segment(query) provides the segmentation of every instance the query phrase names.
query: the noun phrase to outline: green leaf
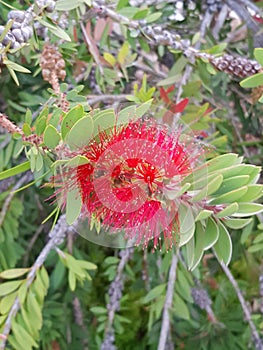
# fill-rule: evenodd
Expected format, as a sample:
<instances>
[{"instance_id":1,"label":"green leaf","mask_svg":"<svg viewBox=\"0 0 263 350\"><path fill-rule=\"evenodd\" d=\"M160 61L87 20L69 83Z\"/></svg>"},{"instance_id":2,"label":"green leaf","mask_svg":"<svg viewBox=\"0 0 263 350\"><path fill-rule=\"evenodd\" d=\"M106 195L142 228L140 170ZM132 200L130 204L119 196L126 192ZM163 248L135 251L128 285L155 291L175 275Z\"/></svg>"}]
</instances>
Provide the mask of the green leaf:
<instances>
[{"instance_id":1,"label":"green leaf","mask_svg":"<svg viewBox=\"0 0 263 350\"><path fill-rule=\"evenodd\" d=\"M44 142L47 147L52 149L56 147L59 143L61 138L57 130L54 126L50 125L48 125L45 130L44 133Z\"/></svg>"},{"instance_id":2,"label":"green leaf","mask_svg":"<svg viewBox=\"0 0 263 350\"><path fill-rule=\"evenodd\" d=\"M4 171L0 173L0 180L2 180L10 177L21 173L26 171L30 169L30 163L31 162L27 161L14 167L10 169Z\"/></svg>"},{"instance_id":3,"label":"green leaf","mask_svg":"<svg viewBox=\"0 0 263 350\"><path fill-rule=\"evenodd\" d=\"M71 291L75 291L76 287L76 278L74 273L70 268L69 270L68 276L68 280L69 286Z\"/></svg>"},{"instance_id":4,"label":"green leaf","mask_svg":"<svg viewBox=\"0 0 263 350\"><path fill-rule=\"evenodd\" d=\"M235 229L240 229L244 227L250 223L253 219L252 218L242 219L237 219L229 218L224 220L224 224L230 228Z\"/></svg>"},{"instance_id":5,"label":"green leaf","mask_svg":"<svg viewBox=\"0 0 263 350\"><path fill-rule=\"evenodd\" d=\"M66 41L70 42L71 40L71 39L67 33L60 27L59 26L55 26L52 24L46 21L39 17L37 19L39 23L40 23L45 27L49 29L54 35Z\"/></svg>"},{"instance_id":6,"label":"green leaf","mask_svg":"<svg viewBox=\"0 0 263 350\"><path fill-rule=\"evenodd\" d=\"M189 183L187 183L180 187L180 189L176 188L175 189L171 188L166 188L164 189L164 193L167 198L171 200L175 200L173 199L177 198L186 192L191 186L191 184Z\"/></svg>"},{"instance_id":7,"label":"green leaf","mask_svg":"<svg viewBox=\"0 0 263 350\"><path fill-rule=\"evenodd\" d=\"M104 261L104 264L109 265L114 265L119 263L119 258L112 256L107 257Z\"/></svg>"},{"instance_id":8,"label":"green leaf","mask_svg":"<svg viewBox=\"0 0 263 350\"><path fill-rule=\"evenodd\" d=\"M79 166L81 165L88 164L90 161L84 156L78 155L76 156L71 159L66 163L67 167L74 167L74 168Z\"/></svg>"},{"instance_id":9,"label":"green leaf","mask_svg":"<svg viewBox=\"0 0 263 350\"><path fill-rule=\"evenodd\" d=\"M18 87L20 85L16 74L14 70L9 66L7 66L9 72L12 78L15 82Z\"/></svg>"},{"instance_id":10,"label":"green leaf","mask_svg":"<svg viewBox=\"0 0 263 350\"><path fill-rule=\"evenodd\" d=\"M211 218L210 217L207 221L205 229L204 242L204 249L206 250L210 248L217 242L219 235L219 231L218 226L215 221Z\"/></svg>"},{"instance_id":11,"label":"green leaf","mask_svg":"<svg viewBox=\"0 0 263 350\"><path fill-rule=\"evenodd\" d=\"M239 204L235 202L233 203L232 203L227 206L222 210L219 213L215 214L216 219L217 218L221 218L233 215L235 213L238 211L239 205Z\"/></svg>"},{"instance_id":12,"label":"green leaf","mask_svg":"<svg viewBox=\"0 0 263 350\"><path fill-rule=\"evenodd\" d=\"M9 294L2 298L0 304L0 308L2 316L3 315L7 314L10 310L17 296L17 292L15 292L10 294Z\"/></svg>"},{"instance_id":13,"label":"green leaf","mask_svg":"<svg viewBox=\"0 0 263 350\"><path fill-rule=\"evenodd\" d=\"M222 261L227 265L228 265L231 259L232 253L232 242L229 234L225 226L220 223L218 223L219 231L219 237L215 245L214 246L214 250L217 258L221 263Z\"/></svg>"},{"instance_id":14,"label":"green leaf","mask_svg":"<svg viewBox=\"0 0 263 350\"><path fill-rule=\"evenodd\" d=\"M56 3L56 8L54 8L58 11L70 11L74 9L75 9L80 6L80 4L84 1L78 0L73 1L69 0L58 0Z\"/></svg>"},{"instance_id":15,"label":"green leaf","mask_svg":"<svg viewBox=\"0 0 263 350\"><path fill-rule=\"evenodd\" d=\"M85 278L85 272L81 267L79 263L79 260L76 259L71 255L65 252L63 252L63 255L66 257L61 261L65 263L68 268L74 272L77 276L81 278Z\"/></svg>"},{"instance_id":16,"label":"green leaf","mask_svg":"<svg viewBox=\"0 0 263 350\"><path fill-rule=\"evenodd\" d=\"M117 121L117 125L121 125L129 123L129 121L134 120L136 117L136 105L132 105L132 106L127 107L123 109L118 113L116 123Z\"/></svg>"},{"instance_id":17,"label":"green leaf","mask_svg":"<svg viewBox=\"0 0 263 350\"><path fill-rule=\"evenodd\" d=\"M152 104L153 100L154 99L151 99L147 101L140 105L136 107L136 115L138 118L141 117L146 114L149 110Z\"/></svg>"},{"instance_id":18,"label":"green leaf","mask_svg":"<svg viewBox=\"0 0 263 350\"><path fill-rule=\"evenodd\" d=\"M24 123L22 127L22 129L25 135L28 136L31 134L31 129L29 124L25 123Z\"/></svg>"},{"instance_id":19,"label":"green leaf","mask_svg":"<svg viewBox=\"0 0 263 350\"><path fill-rule=\"evenodd\" d=\"M103 307L101 307L97 306L99 307L94 307L90 308L90 311L96 315L106 315L107 313L107 309Z\"/></svg>"},{"instance_id":20,"label":"green leaf","mask_svg":"<svg viewBox=\"0 0 263 350\"><path fill-rule=\"evenodd\" d=\"M33 346L35 347L39 346L37 344L30 334L20 325L14 322L12 322L12 330L15 338L20 345L20 349L23 350L21 349L27 350Z\"/></svg>"},{"instance_id":21,"label":"green leaf","mask_svg":"<svg viewBox=\"0 0 263 350\"><path fill-rule=\"evenodd\" d=\"M107 109L109 110L102 111L95 115L95 116L93 119L93 123L94 127L93 132L93 136L95 137L101 132L110 128L113 128L116 123L116 118L115 113L113 109Z\"/></svg>"},{"instance_id":22,"label":"green leaf","mask_svg":"<svg viewBox=\"0 0 263 350\"><path fill-rule=\"evenodd\" d=\"M194 235L187 243L185 246L186 248L186 258L187 266L190 267L193 265L194 257L195 241Z\"/></svg>"},{"instance_id":23,"label":"green leaf","mask_svg":"<svg viewBox=\"0 0 263 350\"><path fill-rule=\"evenodd\" d=\"M149 292L147 294L143 299L142 302L144 304L146 304L155 299L161 296L164 292L166 288L166 284L161 284L155 287Z\"/></svg>"},{"instance_id":24,"label":"green leaf","mask_svg":"<svg viewBox=\"0 0 263 350\"><path fill-rule=\"evenodd\" d=\"M259 213L263 211L263 206L262 204L254 203L239 203L239 207L237 211L232 215L235 217L244 217L254 215Z\"/></svg>"},{"instance_id":25,"label":"green leaf","mask_svg":"<svg viewBox=\"0 0 263 350\"><path fill-rule=\"evenodd\" d=\"M213 214L213 211L204 209L205 210L202 210L200 211L195 219L195 221L203 220L208 218L209 217Z\"/></svg>"},{"instance_id":26,"label":"green leaf","mask_svg":"<svg viewBox=\"0 0 263 350\"><path fill-rule=\"evenodd\" d=\"M96 270L97 268L98 267L94 264L90 262L83 260L78 260L78 262L82 269L83 268L89 270Z\"/></svg>"},{"instance_id":27,"label":"green leaf","mask_svg":"<svg viewBox=\"0 0 263 350\"><path fill-rule=\"evenodd\" d=\"M0 273L0 278L5 279L11 279L23 276L26 273L31 269L29 268L15 268L17 269L12 269L6 270Z\"/></svg>"},{"instance_id":28,"label":"green leaf","mask_svg":"<svg viewBox=\"0 0 263 350\"><path fill-rule=\"evenodd\" d=\"M262 67L263 65L263 48L255 48L254 51L254 56L256 59L261 65Z\"/></svg>"},{"instance_id":29,"label":"green leaf","mask_svg":"<svg viewBox=\"0 0 263 350\"><path fill-rule=\"evenodd\" d=\"M258 243L260 244L256 244L249 247L248 250L251 254L252 253L260 251L262 252L263 248L263 243Z\"/></svg>"},{"instance_id":30,"label":"green leaf","mask_svg":"<svg viewBox=\"0 0 263 350\"><path fill-rule=\"evenodd\" d=\"M210 160L206 163L206 165L208 168L209 173L214 171L223 169L232 165L239 164L242 160L242 158L239 158L237 154L231 153L226 153L228 154L224 154Z\"/></svg>"},{"instance_id":31,"label":"green leaf","mask_svg":"<svg viewBox=\"0 0 263 350\"><path fill-rule=\"evenodd\" d=\"M134 16L133 17L134 20L137 20L144 19L148 12L148 8L144 9L142 9L138 10Z\"/></svg>"},{"instance_id":32,"label":"green leaf","mask_svg":"<svg viewBox=\"0 0 263 350\"><path fill-rule=\"evenodd\" d=\"M202 200L207 197L211 194L217 191L223 181L223 177L221 174L217 176L211 181L201 190L195 195L191 198L192 203L193 202L196 202Z\"/></svg>"},{"instance_id":33,"label":"green leaf","mask_svg":"<svg viewBox=\"0 0 263 350\"><path fill-rule=\"evenodd\" d=\"M23 73L31 73L31 71L24 67L16 63L6 59L5 58L3 63L8 67L15 71L16 71Z\"/></svg>"},{"instance_id":34,"label":"green leaf","mask_svg":"<svg viewBox=\"0 0 263 350\"><path fill-rule=\"evenodd\" d=\"M86 146L89 142L92 137L93 133L93 122L91 117L90 116L86 116L77 121L71 129L68 134L67 140L68 144L72 150L75 150L82 147Z\"/></svg>"},{"instance_id":35,"label":"green leaf","mask_svg":"<svg viewBox=\"0 0 263 350\"><path fill-rule=\"evenodd\" d=\"M153 13L147 16L145 19L148 24L151 23L155 22L162 16L162 12L156 12L154 13Z\"/></svg>"},{"instance_id":36,"label":"green leaf","mask_svg":"<svg viewBox=\"0 0 263 350\"><path fill-rule=\"evenodd\" d=\"M188 320L190 320L190 315L189 310L187 306L180 296L177 294L175 294L173 301L173 308L174 312L177 317L182 318Z\"/></svg>"},{"instance_id":37,"label":"green leaf","mask_svg":"<svg viewBox=\"0 0 263 350\"><path fill-rule=\"evenodd\" d=\"M193 214L190 205L189 207L185 205L181 204L179 208L179 212L180 232L180 241L179 245L182 246L188 242L193 237L195 230L195 222Z\"/></svg>"},{"instance_id":38,"label":"green leaf","mask_svg":"<svg viewBox=\"0 0 263 350\"><path fill-rule=\"evenodd\" d=\"M239 200L247 191L247 186L243 186L243 187L233 190L218 197L214 199L209 203L212 205L221 204L226 203L239 202Z\"/></svg>"},{"instance_id":39,"label":"green leaf","mask_svg":"<svg viewBox=\"0 0 263 350\"><path fill-rule=\"evenodd\" d=\"M192 270L193 270L197 267L201 260L203 255L204 249L204 243L205 233L203 227L200 222L197 222L196 225L195 236L194 234L195 241L194 254L194 258L191 266L188 267Z\"/></svg>"},{"instance_id":40,"label":"green leaf","mask_svg":"<svg viewBox=\"0 0 263 350\"><path fill-rule=\"evenodd\" d=\"M228 192L241 187L248 184L250 177L249 175L240 175L236 176L225 179L224 180L222 184L218 190L215 194L218 195L220 195Z\"/></svg>"},{"instance_id":41,"label":"green leaf","mask_svg":"<svg viewBox=\"0 0 263 350\"><path fill-rule=\"evenodd\" d=\"M239 202L251 202L256 200L261 197L262 197L263 193L263 185L259 184L254 184L256 185L249 185L247 186L248 188L246 193L240 198L239 197Z\"/></svg>"},{"instance_id":42,"label":"green leaf","mask_svg":"<svg viewBox=\"0 0 263 350\"><path fill-rule=\"evenodd\" d=\"M27 295L28 287L26 281L24 281L21 285L18 291L18 296L20 304L22 305L25 301Z\"/></svg>"},{"instance_id":43,"label":"green leaf","mask_svg":"<svg viewBox=\"0 0 263 350\"><path fill-rule=\"evenodd\" d=\"M36 134L40 136L41 135L42 135L46 127L46 118L47 117L43 116L39 118L38 118L36 122Z\"/></svg>"},{"instance_id":44,"label":"green leaf","mask_svg":"<svg viewBox=\"0 0 263 350\"><path fill-rule=\"evenodd\" d=\"M181 269L177 269L177 282L179 283L176 283L176 291L179 292L183 299L191 303L193 302L193 300L191 294L191 288L188 280L185 275Z\"/></svg>"},{"instance_id":45,"label":"green leaf","mask_svg":"<svg viewBox=\"0 0 263 350\"><path fill-rule=\"evenodd\" d=\"M62 121L61 127L61 131L62 139L65 140L66 136L69 132L75 123L85 115L84 108L82 105L77 105L68 112L65 116Z\"/></svg>"},{"instance_id":46,"label":"green leaf","mask_svg":"<svg viewBox=\"0 0 263 350\"><path fill-rule=\"evenodd\" d=\"M38 303L36 294L31 291L30 290L28 294L26 300L27 310L30 310L27 315L28 315L30 323L33 324L35 329L39 330L42 326L42 320L41 305Z\"/></svg>"},{"instance_id":47,"label":"green leaf","mask_svg":"<svg viewBox=\"0 0 263 350\"><path fill-rule=\"evenodd\" d=\"M20 285L21 285L23 281L21 280L17 281L6 282L0 285L0 296L3 296L9 294L18 289Z\"/></svg>"},{"instance_id":48,"label":"green leaf","mask_svg":"<svg viewBox=\"0 0 263 350\"><path fill-rule=\"evenodd\" d=\"M78 188L70 190L67 192L66 209L66 220L68 224L68 225L72 225L79 216L81 212L82 206L82 199Z\"/></svg>"},{"instance_id":49,"label":"green leaf","mask_svg":"<svg viewBox=\"0 0 263 350\"><path fill-rule=\"evenodd\" d=\"M263 85L263 73L261 72L262 73L258 73L241 81L240 83L241 87L246 88L253 88L258 87L262 85Z\"/></svg>"}]
</instances>

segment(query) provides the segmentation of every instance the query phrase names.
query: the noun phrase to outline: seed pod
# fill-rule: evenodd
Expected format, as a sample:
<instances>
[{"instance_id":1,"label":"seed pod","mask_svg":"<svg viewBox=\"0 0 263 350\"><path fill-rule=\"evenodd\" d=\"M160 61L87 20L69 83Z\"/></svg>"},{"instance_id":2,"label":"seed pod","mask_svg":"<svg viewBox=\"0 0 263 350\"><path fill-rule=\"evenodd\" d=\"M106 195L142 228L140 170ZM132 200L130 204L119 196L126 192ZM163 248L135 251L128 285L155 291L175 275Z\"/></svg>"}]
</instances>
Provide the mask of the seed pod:
<instances>
[{"instance_id":1,"label":"seed pod","mask_svg":"<svg viewBox=\"0 0 263 350\"><path fill-rule=\"evenodd\" d=\"M26 26L28 27L23 27L21 30L25 43L26 42L32 37L33 33L32 27Z\"/></svg>"},{"instance_id":2,"label":"seed pod","mask_svg":"<svg viewBox=\"0 0 263 350\"><path fill-rule=\"evenodd\" d=\"M19 41L16 41L13 46L13 49L17 49L21 48L22 44L21 46L21 43L17 42Z\"/></svg>"},{"instance_id":3,"label":"seed pod","mask_svg":"<svg viewBox=\"0 0 263 350\"><path fill-rule=\"evenodd\" d=\"M20 29L21 27L21 23L19 22L14 21L11 28L14 29Z\"/></svg>"},{"instance_id":4,"label":"seed pod","mask_svg":"<svg viewBox=\"0 0 263 350\"><path fill-rule=\"evenodd\" d=\"M21 43L25 41L23 36L22 33L21 29L16 29L12 30L12 33L17 41L17 42Z\"/></svg>"},{"instance_id":5,"label":"seed pod","mask_svg":"<svg viewBox=\"0 0 263 350\"><path fill-rule=\"evenodd\" d=\"M47 12L52 13L54 11L56 3L54 2L56 1L50 0L52 1L47 1L47 5L48 5L45 9Z\"/></svg>"},{"instance_id":6,"label":"seed pod","mask_svg":"<svg viewBox=\"0 0 263 350\"><path fill-rule=\"evenodd\" d=\"M33 17L32 13L28 12L26 12L25 15L25 19L24 24L28 24L32 21Z\"/></svg>"},{"instance_id":7,"label":"seed pod","mask_svg":"<svg viewBox=\"0 0 263 350\"><path fill-rule=\"evenodd\" d=\"M18 22L22 23L24 21L25 17L25 13L26 12L17 10L13 10L8 13L8 19L10 20L14 19L17 23Z\"/></svg>"},{"instance_id":8,"label":"seed pod","mask_svg":"<svg viewBox=\"0 0 263 350\"><path fill-rule=\"evenodd\" d=\"M16 40L12 33L9 31L6 35L2 41L2 44L6 46L10 44L10 48L13 48L16 41Z\"/></svg>"},{"instance_id":9,"label":"seed pod","mask_svg":"<svg viewBox=\"0 0 263 350\"><path fill-rule=\"evenodd\" d=\"M209 59L210 63L217 69L224 72L244 78L252 75L261 71L262 69L261 65L257 62L257 61L239 57L235 57L227 54L220 57L214 57Z\"/></svg>"}]
</instances>

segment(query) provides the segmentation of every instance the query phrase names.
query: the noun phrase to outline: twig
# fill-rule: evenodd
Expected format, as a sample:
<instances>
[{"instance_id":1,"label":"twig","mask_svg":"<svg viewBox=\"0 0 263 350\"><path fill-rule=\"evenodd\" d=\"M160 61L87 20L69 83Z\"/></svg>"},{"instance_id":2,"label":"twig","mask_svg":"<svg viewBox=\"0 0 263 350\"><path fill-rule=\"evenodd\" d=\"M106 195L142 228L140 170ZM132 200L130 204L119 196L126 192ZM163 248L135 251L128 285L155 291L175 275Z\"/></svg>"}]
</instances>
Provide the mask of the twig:
<instances>
[{"instance_id":1,"label":"twig","mask_svg":"<svg viewBox=\"0 0 263 350\"><path fill-rule=\"evenodd\" d=\"M90 52L94 59L99 69L101 74L103 74L103 69L101 65L100 60L96 51L93 47L93 44L90 39L88 35L87 34L84 24L81 22L80 21L80 25L86 44L88 45Z\"/></svg>"},{"instance_id":2,"label":"twig","mask_svg":"<svg viewBox=\"0 0 263 350\"><path fill-rule=\"evenodd\" d=\"M23 266L27 266L30 252L39 236L42 233L43 227L44 226L40 225L31 239L28 244L27 247L26 251L24 255L23 262Z\"/></svg>"},{"instance_id":3,"label":"twig","mask_svg":"<svg viewBox=\"0 0 263 350\"><path fill-rule=\"evenodd\" d=\"M263 343L252 320L252 317L249 309L241 291L235 279L230 270L224 263L225 262L221 262L221 266L226 275L228 279L232 285L236 293L242 308L245 318L245 319L248 323L252 333L252 338L255 344L256 349L258 350L262 350L263 348Z\"/></svg>"},{"instance_id":4,"label":"twig","mask_svg":"<svg viewBox=\"0 0 263 350\"><path fill-rule=\"evenodd\" d=\"M73 305L75 321L78 326L80 326L84 333L85 332L86 334L86 328L84 324L83 317L83 313L81 309L81 305L78 297L75 296L73 300ZM83 346L83 350L88 350L88 343L87 339L84 338L82 341Z\"/></svg>"},{"instance_id":5,"label":"twig","mask_svg":"<svg viewBox=\"0 0 263 350\"><path fill-rule=\"evenodd\" d=\"M65 236L68 226L66 222L66 217L64 213L59 219L57 223L49 234L50 238L48 242L42 250L31 268L28 274L27 279L27 287L29 288L33 282L35 278L38 271L44 263L51 250L64 241ZM6 346L6 343L12 327L12 321L21 307L18 296L14 302L10 310L4 325L3 331L0 338L2 341L0 344L0 350L4 350Z\"/></svg>"},{"instance_id":6,"label":"twig","mask_svg":"<svg viewBox=\"0 0 263 350\"><path fill-rule=\"evenodd\" d=\"M137 21L131 20L126 17L116 13L116 12L110 9L96 1L93 1L92 4L93 8L97 9L98 10L98 14L102 16L106 16L109 17L115 21L121 23L128 25L130 28L137 29L139 28L139 22Z\"/></svg>"},{"instance_id":7,"label":"twig","mask_svg":"<svg viewBox=\"0 0 263 350\"><path fill-rule=\"evenodd\" d=\"M113 95L108 95L104 94L102 95L88 95L87 98L88 99L87 102L89 105L93 105L100 102L110 101L112 100L116 101L116 100L120 101L127 100L127 97L131 95L127 94Z\"/></svg>"},{"instance_id":8,"label":"twig","mask_svg":"<svg viewBox=\"0 0 263 350\"><path fill-rule=\"evenodd\" d=\"M175 281L176 279L176 272L178 261L178 256L177 254L173 254L169 274L168 284L166 296L163 313L161 330L158 347L158 350L165 350L165 346L167 341L168 336L170 327L170 319L169 312L172 306L173 297Z\"/></svg>"},{"instance_id":9,"label":"twig","mask_svg":"<svg viewBox=\"0 0 263 350\"><path fill-rule=\"evenodd\" d=\"M17 181L12 190L6 198L1 211L0 216L0 228L2 225L8 210L10 204L15 194L15 191L19 188L26 182L31 180L32 176L32 174L28 173L26 173L21 179Z\"/></svg>"},{"instance_id":10,"label":"twig","mask_svg":"<svg viewBox=\"0 0 263 350\"><path fill-rule=\"evenodd\" d=\"M19 135L24 135L24 134L21 128L17 127L14 123L9 120L7 116L2 113L0 113L0 126L6 130L10 133L12 134L17 133L21 134Z\"/></svg>"},{"instance_id":11,"label":"twig","mask_svg":"<svg viewBox=\"0 0 263 350\"><path fill-rule=\"evenodd\" d=\"M221 9L219 13L216 21L214 26L212 30L212 33L215 39L217 39L219 38L219 34L220 30L222 27L226 19L228 13L228 9L227 5L224 4Z\"/></svg>"},{"instance_id":12,"label":"twig","mask_svg":"<svg viewBox=\"0 0 263 350\"><path fill-rule=\"evenodd\" d=\"M133 248L126 248L120 252L121 259L118 266L116 276L110 285L108 294L110 295L110 299L107 306L108 312L108 317L105 332L104 340L101 346L101 350L111 350L115 349L114 342L115 337L114 336L113 324L115 313L119 309L120 305L120 300L122 296L123 284L124 280L123 271L127 262L128 262L131 257L133 253Z\"/></svg>"}]
</instances>

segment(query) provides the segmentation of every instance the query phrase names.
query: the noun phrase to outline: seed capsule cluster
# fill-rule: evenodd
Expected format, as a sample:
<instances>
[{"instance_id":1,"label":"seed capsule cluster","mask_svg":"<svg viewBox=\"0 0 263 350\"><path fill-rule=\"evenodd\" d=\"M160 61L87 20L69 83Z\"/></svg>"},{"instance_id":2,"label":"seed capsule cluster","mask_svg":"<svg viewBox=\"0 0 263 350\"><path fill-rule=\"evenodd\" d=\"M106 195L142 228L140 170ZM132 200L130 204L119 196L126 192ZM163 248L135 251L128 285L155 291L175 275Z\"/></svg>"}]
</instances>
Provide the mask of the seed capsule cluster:
<instances>
[{"instance_id":1,"label":"seed capsule cluster","mask_svg":"<svg viewBox=\"0 0 263 350\"><path fill-rule=\"evenodd\" d=\"M248 59L241 57L235 57L231 55L226 54L220 57L213 57L210 59L210 63L218 70L224 72L243 78L250 76L259 72L262 70L262 67L257 61Z\"/></svg>"},{"instance_id":2,"label":"seed capsule cluster","mask_svg":"<svg viewBox=\"0 0 263 350\"><path fill-rule=\"evenodd\" d=\"M192 288L191 293L194 301L196 305L198 305L202 310L206 309L206 307L211 305L212 303L212 302L206 290L201 288Z\"/></svg>"},{"instance_id":3,"label":"seed capsule cluster","mask_svg":"<svg viewBox=\"0 0 263 350\"><path fill-rule=\"evenodd\" d=\"M33 30L31 24L32 19L32 15L30 11L25 11L13 10L8 13L8 20L13 22L11 28L7 33L0 44L0 50L4 47L8 47L12 49L18 49L25 43L29 41L33 34ZM4 32L5 28L4 26L0 26L0 36Z\"/></svg>"},{"instance_id":4,"label":"seed capsule cluster","mask_svg":"<svg viewBox=\"0 0 263 350\"><path fill-rule=\"evenodd\" d=\"M180 35L172 33L169 31L164 29L160 26L154 26L156 27L149 26L147 26L143 28L143 32L150 38L155 42L162 45L168 45L175 49L183 50L187 49L190 45L190 41L188 40L181 39Z\"/></svg>"},{"instance_id":5,"label":"seed capsule cluster","mask_svg":"<svg viewBox=\"0 0 263 350\"><path fill-rule=\"evenodd\" d=\"M41 57L40 61L40 65L42 69L42 73L44 80L49 81L49 82L53 80L54 75L58 78L62 80L64 80L66 76L65 66L65 62L61 54L54 45L45 45Z\"/></svg>"}]
</instances>

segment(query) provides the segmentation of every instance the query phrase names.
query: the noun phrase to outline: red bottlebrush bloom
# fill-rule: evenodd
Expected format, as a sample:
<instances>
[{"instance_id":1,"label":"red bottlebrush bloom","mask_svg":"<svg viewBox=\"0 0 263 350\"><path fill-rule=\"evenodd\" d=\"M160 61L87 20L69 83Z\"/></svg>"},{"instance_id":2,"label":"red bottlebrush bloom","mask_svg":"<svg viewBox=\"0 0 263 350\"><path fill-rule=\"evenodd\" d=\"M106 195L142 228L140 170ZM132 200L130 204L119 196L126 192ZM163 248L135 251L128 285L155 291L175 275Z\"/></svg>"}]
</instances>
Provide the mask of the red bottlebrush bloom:
<instances>
[{"instance_id":1,"label":"red bottlebrush bloom","mask_svg":"<svg viewBox=\"0 0 263 350\"><path fill-rule=\"evenodd\" d=\"M123 231L127 239L133 240L135 244L142 244L146 246L151 239L156 247L162 236L168 249L176 242L176 237L179 232L178 203L167 198L165 194L170 184L180 184L180 180L191 172L197 157L191 144L187 145L179 141L181 131L171 132L166 126L160 125L155 121L130 121L127 125L115 126L109 131L102 131L83 149L79 150L78 154L83 155L89 160L88 164L79 165L76 170L67 175L65 189L74 186L78 186L82 200L84 216L89 218L93 217L100 221L102 227L112 233Z\"/></svg>"}]
</instances>

